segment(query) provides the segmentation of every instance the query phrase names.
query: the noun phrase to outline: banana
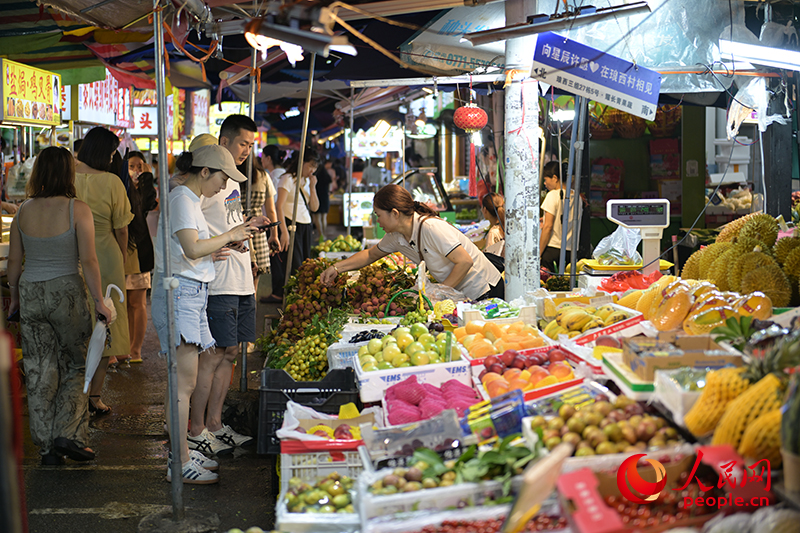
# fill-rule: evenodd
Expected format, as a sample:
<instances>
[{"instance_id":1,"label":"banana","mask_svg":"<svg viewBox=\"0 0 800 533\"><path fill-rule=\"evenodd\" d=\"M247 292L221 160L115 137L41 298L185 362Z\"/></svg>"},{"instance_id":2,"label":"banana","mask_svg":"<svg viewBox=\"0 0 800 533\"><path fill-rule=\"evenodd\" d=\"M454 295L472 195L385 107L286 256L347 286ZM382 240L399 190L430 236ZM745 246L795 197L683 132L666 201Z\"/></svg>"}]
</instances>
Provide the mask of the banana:
<instances>
[{"instance_id":1,"label":"banana","mask_svg":"<svg viewBox=\"0 0 800 533\"><path fill-rule=\"evenodd\" d=\"M560 319L557 315L556 321L562 326L568 329L567 324L576 318L574 317L590 316L582 308L576 307L561 314Z\"/></svg>"},{"instance_id":2,"label":"banana","mask_svg":"<svg viewBox=\"0 0 800 533\"><path fill-rule=\"evenodd\" d=\"M560 323L562 318L565 314L573 312L576 310L580 310L581 308L570 303L566 303L556 311L555 319Z\"/></svg>"},{"instance_id":3,"label":"banana","mask_svg":"<svg viewBox=\"0 0 800 533\"><path fill-rule=\"evenodd\" d=\"M552 331L559 327L560 327L555 319L549 323L547 325L543 330L543 333L547 336L551 338L557 338L552 335Z\"/></svg>"},{"instance_id":4,"label":"banana","mask_svg":"<svg viewBox=\"0 0 800 533\"><path fill-rule=\"evenodd\" d=\"M627 319L628 318L627 314L621 311L616 311L605 319L603 323L604 326L608 326L613 324Z\"/></svg>"},{"instance_id":5,"label":"banana","mask_svg":"<svg viewBox=\"0 0 800 533\"><path fill-rule=\"evenodd\" d=\"M594 315L602 321L605 321L607 317L616 312L616 309L608 305L604 305L597 310Z\"/></svg>"},{"instance_id":6,"label":"banana","mask_svg":"<svg viewBox=\"0 0 800 533\"><path fill-rule=\"evenodd\" d=\"M570 339L574 338L580 335L582 333L578 331L571 331L567 334Z\"/></svg>"},{"instance_id":7,"label":"banana","mask_svg":"<svg viewBox=\"0 0 800 533\"><path fill-rule=\"evenodd\" d=\"M603 326L603 322L596 318L593 318L593 319L586 323L581 330L581 333L584 333L589 330L592 329Z\"/></svg>"},{"instance_id":8,"label":"banana","mask_svg":"<svg viewBox=\"0 0 800 533\"><path fill-rule=\"evenodd\" d=\"M593 315L586 313L580 314L574 313L569 315L565 322L562 322L562 326L569 331L579 331L589 322L593 321L594 319Z\"/></svg>"},{"instance_id":9,"label":"banana","mask_svg":"<svg viewBox=\"0 0 800 533\"><path fill-rule=\"evenodd\" d=\"M597 312L597 308L596 308L592 306L588 306L583 308L584 310L585 311L590 314L594 314Z\"/></svg>"},{"instance_id":10,"label":"banana","mask_svg":"<svg viewBox=\"0 0 800 533\"><path fill-rule=\"evenodd\" d=\"M551 329L550 338L554 340L558 340L558 336L562 334L568 334L567 330L561 326L558 326L552 330Z\"/></svg>"}]
</instances>

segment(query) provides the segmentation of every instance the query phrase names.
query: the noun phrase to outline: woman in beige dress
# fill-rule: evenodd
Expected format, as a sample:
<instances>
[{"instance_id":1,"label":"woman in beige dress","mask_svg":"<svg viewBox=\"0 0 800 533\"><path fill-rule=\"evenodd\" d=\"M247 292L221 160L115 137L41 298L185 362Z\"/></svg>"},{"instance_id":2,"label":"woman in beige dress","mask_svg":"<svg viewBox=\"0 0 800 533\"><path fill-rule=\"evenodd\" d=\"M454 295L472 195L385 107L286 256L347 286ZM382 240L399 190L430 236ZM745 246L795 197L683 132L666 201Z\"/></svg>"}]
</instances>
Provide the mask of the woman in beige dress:
<instances>
[{"instance_id":1,"label":"woman in beige dress","mask_svg":"<svg viewBox=\"0 0 800 533\"><path fill-rule=\"evenodd\" d=\"M102 287L104 294L109 284L114 284L125 292L124 265L127 257L128 227L133 218L129 201L124 186L118 176L107 171L119 144L118 136L103 127L95 127L86 134L77 157L75 185L78 199L89 205L93 215L95 230L95 246L100 268ZM100 397L105 379L109 356L124 358L129 354L130 346L126 303L113 298L118 318L110 327L111 347L104 351L102 360L95 374L90 388L89 409L92 414L100 415L109 413L112 409L104 404Z\"/></svg>"}]
</instances>

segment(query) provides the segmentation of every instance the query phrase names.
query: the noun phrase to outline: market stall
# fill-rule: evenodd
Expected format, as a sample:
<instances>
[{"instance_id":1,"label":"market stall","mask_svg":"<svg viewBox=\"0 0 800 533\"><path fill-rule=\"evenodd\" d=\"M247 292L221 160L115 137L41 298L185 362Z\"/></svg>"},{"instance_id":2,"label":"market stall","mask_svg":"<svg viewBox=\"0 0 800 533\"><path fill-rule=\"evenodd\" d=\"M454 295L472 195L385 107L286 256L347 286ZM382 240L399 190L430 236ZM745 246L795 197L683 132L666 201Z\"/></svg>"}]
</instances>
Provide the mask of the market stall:
<instances>
[{"instance_id":1,"label":"market stall","mask_svg":"<svg viewBox=\"0 0 800 533\"><path fill-rule=\"evenodd\" d=\"M599 288L562 292L540 289L517 301L452 302L427 284L422 298L414 269L386 261L365 268L352 277L340 276L332 287L320 287L317 275L331 263L325 258L307 260L290 285L285 316L265 345L268 368L262 372L258 452L280 455L276 529L283 531L558 531L591 532L664 531L689 526L710 531L790 531L800 516L791 492L800 489L796 427L800 331L793 329L798 310L786 309L798 280L787 275L800 260L798 238L780 233L779 222L767 215L752 215L692 259L682 277L628 271L608 278Z\"/></svg>"}]
</instances>

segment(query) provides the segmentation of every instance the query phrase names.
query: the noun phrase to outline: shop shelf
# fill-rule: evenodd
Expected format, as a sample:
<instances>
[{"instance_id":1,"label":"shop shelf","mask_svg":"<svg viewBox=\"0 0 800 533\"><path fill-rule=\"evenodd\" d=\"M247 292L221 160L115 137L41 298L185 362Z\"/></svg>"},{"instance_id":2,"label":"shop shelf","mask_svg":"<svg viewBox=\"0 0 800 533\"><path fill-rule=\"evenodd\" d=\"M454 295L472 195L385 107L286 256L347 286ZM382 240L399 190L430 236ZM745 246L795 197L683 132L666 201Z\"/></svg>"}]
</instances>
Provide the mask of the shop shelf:
<instances>
[{"instance_id":1,"label":"shop shelf","mask_svg":"<svg viewBox=\"0 0 800 533\"><path fill-rule=\"evenodd\" d=\"M287 402L293 401L304 406L310 407L319 412L329 414L338 414L340 407L348 403L359 403L359 396L353 369L332 369L322 380L314 382L299 382L294 380L283 370L266 369L262 370L259 400L259 417L257 451L261 454L280 454L280 442L275 433L282 425Z\"/></svg>"}]
</instances>

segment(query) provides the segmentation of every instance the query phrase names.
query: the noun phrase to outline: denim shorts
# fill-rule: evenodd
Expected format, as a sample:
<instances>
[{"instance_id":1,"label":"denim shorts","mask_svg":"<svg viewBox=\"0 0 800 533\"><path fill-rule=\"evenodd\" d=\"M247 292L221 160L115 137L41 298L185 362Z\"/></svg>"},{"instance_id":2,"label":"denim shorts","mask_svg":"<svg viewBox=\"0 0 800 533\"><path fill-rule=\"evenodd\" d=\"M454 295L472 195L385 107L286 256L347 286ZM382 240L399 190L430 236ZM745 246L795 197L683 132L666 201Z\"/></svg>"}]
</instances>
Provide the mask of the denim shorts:
<instances>
[{"instance_id":1,"label":"denim shorts","mask_svg":"<svg viewBox=\"0 0 800 533\"><path fill-rule=\"evenodd\" d=\"M217 346L224 347L235 346L242 342L255 342L256 311L255 296L251 295L210 295L208 301L208 321L211 332Z\"/></svg>"},{"instance_id":2,"label":"denim shorts","mask_svg":"<svg viewBox=\"0 0 800 533\"><path fill-rule=\"evenodd\" d=\"M214 339L208 326L207 315L208 284L179 276L174 276L179 282L179 287L173 290L173 295L175 322L175 347L179 346L182 340L188 344L197 345L199 350L203 351L215 345ZM153 323L158 335L162 353L166 353L169 348L167 335L168 331L168 325L166 303L166 293L161 282L161 273L157 273L153 279L151 299L151 311Z\"/></svg>"}]
</instances>

